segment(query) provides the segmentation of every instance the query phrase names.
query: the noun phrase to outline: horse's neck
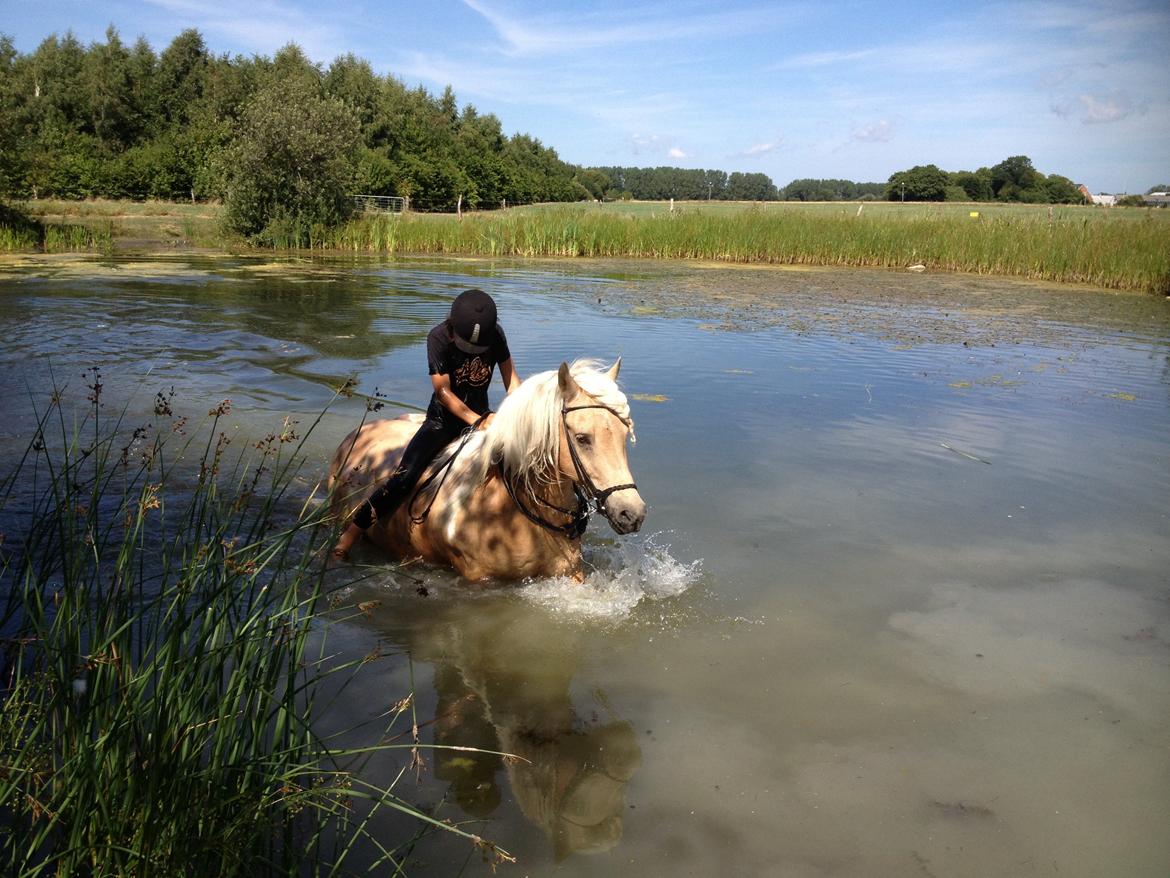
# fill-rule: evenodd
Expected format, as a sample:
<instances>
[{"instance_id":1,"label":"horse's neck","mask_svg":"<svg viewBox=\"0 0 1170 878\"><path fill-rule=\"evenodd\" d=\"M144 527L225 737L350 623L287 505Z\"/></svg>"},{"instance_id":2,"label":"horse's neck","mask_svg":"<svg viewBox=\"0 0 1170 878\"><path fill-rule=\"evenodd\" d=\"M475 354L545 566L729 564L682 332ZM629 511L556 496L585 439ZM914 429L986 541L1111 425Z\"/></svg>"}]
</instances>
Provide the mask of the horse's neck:
<instances>
[{"instance_id":1,"label":"horse's neck","mask_svg":"<svg viewBox=\"0 0 1170 878\"><path fill-rule=\"evenodd\" d=\"M559 510L568 510L570 514L575 513L577 508L577 499L573 480L558 469L542 477L532 478L527 481L513 481L512 486L517 496L532 512L556 525L566 524L565 517ZM493 474L499 478L501 486L506 476L498 465L493 467Z\"/></svg>"}]
</instances>

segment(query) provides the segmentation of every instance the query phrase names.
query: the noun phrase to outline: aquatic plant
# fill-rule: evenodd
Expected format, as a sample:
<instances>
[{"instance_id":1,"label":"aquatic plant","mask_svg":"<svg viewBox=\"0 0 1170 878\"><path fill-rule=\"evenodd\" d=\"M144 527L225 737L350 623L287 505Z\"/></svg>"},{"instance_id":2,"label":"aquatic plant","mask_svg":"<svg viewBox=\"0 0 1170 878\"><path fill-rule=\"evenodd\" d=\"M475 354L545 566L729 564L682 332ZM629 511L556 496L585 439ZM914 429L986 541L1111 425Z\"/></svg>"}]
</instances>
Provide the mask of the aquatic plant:
<instances>
[{"instance_id":1,"label":"aquatic plant","mask_svg":"<svg viewBox=\"0 0 1170 878\"><path fill-rule=\"evenodd\" d=\"M929 269L1012 276L1154 292L1170 292L1170 222L1145 212L1135 219L1116 211L1107 217L1091 208L1065 208L1050 217L1045 210L1013 208L973 212L946 207L899 210L889 204L864 212L834 207L771 205L730 209L659 208L658 212L629 212L625 208L563 207L469 214L459 221L450 216L419 215L359 217L322 238L320 246L358 251L444 253L529 257L674 258L750 263L904 268L919 262Z\"/></svg>"},{"instance_id":2,"label":"aquatic plant","mask_svg":"<svg viewBox=\"0 0 1170 878\"><path fill-rule=\"evenodd\" d=\"M87 250L98 250L107 251L111 249L114 233L112 221L108 219L89 225L45 223L19 210L0 204L0 251L14 251L41 248L48 252Z\"/></svg>"},{"instance_id":3,"label":"aquatic plant","mask_svg":"<svg viewBox=\"0 0 1170 878\"><path fill-rule=\"evenodd\" d=\"M322 701L377 656L334 660L325 649L329 628L364 609L344 607L327 585L322 549L331 543L331 523L311 490L294 491L307 429L288 419L242 451L228 426L230 401L216 405L200 427L174 413L172 391L157 394L152 424L130 429L124 415L108 415L99 370L86 371L87 400L78 415L69 410L66 391L54 391L19 462L0 484L0 873L14 875L198 875L333 874L345 871L358 848L364 860L398 866L418 835L392 843L371 836L370 818L388 808L415 816L424 829L438 828L464 835L494 861L508 856L490 843L421 813L387 787L364 779L361 760L374 752L417 749L417 736L393 743L394 721L410 719L411 697L388 703L364 750L339 750L313 728Z\"/></svg>"}]
</instances>

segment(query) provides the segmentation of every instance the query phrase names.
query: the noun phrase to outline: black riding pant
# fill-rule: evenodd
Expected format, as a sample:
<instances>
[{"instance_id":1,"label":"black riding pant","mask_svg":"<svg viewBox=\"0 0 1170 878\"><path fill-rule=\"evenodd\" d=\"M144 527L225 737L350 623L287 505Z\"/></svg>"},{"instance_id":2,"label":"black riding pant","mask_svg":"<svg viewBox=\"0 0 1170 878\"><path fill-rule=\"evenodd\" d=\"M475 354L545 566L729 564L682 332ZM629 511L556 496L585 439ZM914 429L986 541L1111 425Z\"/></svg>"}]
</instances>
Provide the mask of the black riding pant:
<instances>
[{"instance_id":1,"label":"black riding pant","mask_svg":"<svg viewBox=\"0 0 1170 878\"><path fill-rule=\"evenodd\" d=\"M364 530L368 529L376 519L388 519L413 491L423 473L443 448L460 435L467 425L454 419L449 422L428 416L408 444L398 467L388 480L363 503L358 508L353 519L354 523Z\"/></svg>"}]
</instances>

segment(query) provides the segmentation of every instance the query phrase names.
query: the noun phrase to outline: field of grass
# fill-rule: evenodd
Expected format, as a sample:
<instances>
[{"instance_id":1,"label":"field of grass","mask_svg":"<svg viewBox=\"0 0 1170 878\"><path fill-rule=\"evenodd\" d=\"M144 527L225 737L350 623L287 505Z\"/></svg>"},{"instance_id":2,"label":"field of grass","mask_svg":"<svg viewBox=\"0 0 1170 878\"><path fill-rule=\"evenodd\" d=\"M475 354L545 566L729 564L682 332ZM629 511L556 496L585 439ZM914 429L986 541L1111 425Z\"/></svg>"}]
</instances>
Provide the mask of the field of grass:
<instances>
[{"instance_id":1,"label":"field of grass","mask_svg":"<svg viewBox=\"0 0 1170 878\"><path fill-rule=\"evenodd\" d=\"M1170 211L1116 208L1054 207L1050 218L1047 206L865 203L778 203L749 205L712 202L669 203L653 202L573 206L543 205L498 212L468 213L461 221L449 215L364 216L335 231L326 247L388 253L445 253L527 257L653 258L696 259L742 263L903 268L919 264L929 269L1090 284L1115 289L1170 293Z\"/></svg>"}]
</instances>

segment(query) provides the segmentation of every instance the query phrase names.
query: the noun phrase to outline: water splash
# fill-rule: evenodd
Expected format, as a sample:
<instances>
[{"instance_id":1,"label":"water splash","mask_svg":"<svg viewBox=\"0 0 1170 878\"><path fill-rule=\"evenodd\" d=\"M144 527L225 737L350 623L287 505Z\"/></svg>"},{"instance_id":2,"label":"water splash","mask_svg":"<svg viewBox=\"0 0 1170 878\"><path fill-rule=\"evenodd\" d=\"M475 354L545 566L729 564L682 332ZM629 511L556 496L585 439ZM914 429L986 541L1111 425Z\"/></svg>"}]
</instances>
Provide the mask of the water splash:
<instances>
[{"instance_id":1,"label":"water splash","mask_svg":"<svg viewBox=\"0 0 1170 878\"><path fill-rule=\"evenodd\" d=\"M682 594L700 578L702 559L683 563L672 556L670 546L662 541L663 534L659 533L602 543L587 544L583 547L586 569L590 571L582 584L565 576L530 581L519 588L518 593L522 598L561 616L601 619L619 619L627 617L642 601L656 601Z\"/></svg>"}]
</instances>

